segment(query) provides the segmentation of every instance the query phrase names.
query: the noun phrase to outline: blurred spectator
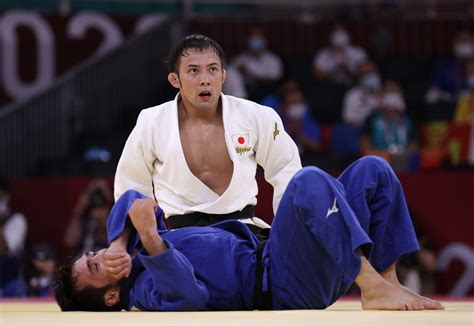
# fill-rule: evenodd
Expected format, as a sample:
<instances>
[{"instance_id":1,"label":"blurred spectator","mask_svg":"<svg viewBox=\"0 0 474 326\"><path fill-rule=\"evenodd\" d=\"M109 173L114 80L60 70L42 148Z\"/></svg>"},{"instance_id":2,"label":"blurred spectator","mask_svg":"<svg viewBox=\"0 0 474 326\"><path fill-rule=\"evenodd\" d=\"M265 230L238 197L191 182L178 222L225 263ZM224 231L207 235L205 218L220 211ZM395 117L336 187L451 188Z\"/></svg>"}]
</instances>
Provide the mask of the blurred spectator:
<instances>
[{"instance_id":1,"label":"blurred spectator","mask_svg":"<svg viewBox=\"0 0 474 326\"><path fill-rule=\"evenodd\" d=\"M441 101L451 102L456 101L461 91L466 89L465 62L474 57L474 39L471 33L466 31L459 31L456 35L453 41L453 47L454 57L439 64L435 71L430 87L425 95L425 99L428 104L432 104Z\"/></svg>"},{"instance_id":2,"label":"blurred spectator","mask_svg":"<svg viewBox=\"0 0 474 326\"><path fill-rule=\"evenodd\" d=\"M226 80L223 86L223 94L229 95L241 98L248 98L247 91L245 87L245 83L243 78L239 71L229 64L225 69L226 71Z\"/></svg>"},{"instance_id":3,"label":"blurred spectator","mask_svg":"<svg viewBox=\"0 0 474 326\"><path fill-rule=\"evenodd\" d=\"M29 296L42 297L48 297L53 295L52 288L53 275L56 267L56 255L54 250L48 245L43 244L34 246L30 251L30 253L28 261L29 269L27 268L28 275L26 275Z\"/></svg>"},{"instance_id":4,"label":"blurred spectator","mask_svg":"<svg viewBox=\"0 0 474 326\"><path fill-rule=\"evenodd\" d=\"M26 218L20 213L12 211L9 206L11 195L10 187L4 179L0 177L0 296L20 296L24 295L25 290L22 286L22 276L21 259L28 227Z\"/></svg>"},{"instance_id":5,"label":"blurred spectator","mask_svg":"<svg viewBox=\"0 0 474 326\"><path fill-rule=\"evenodd\" d=\"M351 45L350 35L342 25L336 24L331 33L329 46L321 50L316 54L313 62L313 66L315 77L319 79L328 79L340 84L351 85L358 66L367 60L367 56L365 50L359 47Z\"/></svg>"},{"instance_id":6,"label":"blurred spectator","mask_svg":"<svg viewBox=\"0 0 474 326\"><path fill-rule=\"evenodd\" d=\"M454 122L459 125L466 124L470 125L470 133L468 149L468 155L467 160L469 165L474 165L474 60L472 59L466 62L466 68L465 75L466 73L467 90L460 97L457 104L454 118Z\"/></svg>"},{"instance_id":7,"label":"blurred spectator","mask_svg":"<svg viewBox=\"0 0 474 326\"><path fill-rule=\"evenodd\" d=\"M281 59L274 53L267 49L267 41L264 36L263 31L259 28L253 28L247 42L248 49L244 53L237 55L231 63L232 67L240 72L244 79L249 99L257 101L261 100L263 96L269 93L283 75L283 65Z\"/></svg>"},{"instance_id":8,"label":"blurred spectator","mask_svg":"<svg viewBox=\"0 0 474 326\"><path fill-rule=\"evenodd\" d=\"M381 110L368 118L364 126L361 146L365 153L375 151L385 151L389 154L405 160L399 164L403 164L403 169L408 168L413 153L417 153L417 147L415 139L415 132L413 124L411 120L405 113L405 103L400 86L395 81L386 81L381 103Z\"/></svg>"},{"instance_id":9,"label":"blurred spectator","mask_svg":"<svg viewBox=\"0 0 474 326\"><path fill-rule=\"evenodd\" d=\"M474 114L474 60L469 60L466 64L465 69L467 90L461 94L457 103L454 120L457 124L470 123Z\"/></svg>"},{"instance_id":10,"label":"blurred spectator","mask_svg":"<svg viewBox=\"0 0 474 326\"><path fill-rule=\"evenodd\" d=\"M299 149L300 155L306 155L317 154L320 148L321 136L319 126L312 116L311 111L306 102L303 94L298 83L293 80L287 80L280 86L278 94L267 96L262 102L263 105L269 106L275 109L282 119L286 132L292 137Z\"/></svg>"},{"instance_id":11,"label":"blurred spectator","mask_svg":"<svg viewBox=\"0 0 474 326\"><path fill-rule=\"evenodd\" d=\"M73 215L66 230L64 241L67 247L75 254L81 254L90 251L95 251L100 248L107 247L106 221L113 202L112 192L107 182L103 179L98 178L91 181L85 192L81 194L73 212Z\"/></svg>"},{"instance_id":12,"label":"blurred spectator","mask_svg":"<svg viewBox=\"0 0 474 326\"><path fill-rule=\"evenodd\" d=\"M367 117L378 108L380 105L382 82L377 68L374 63L368 61L358 66L358 73L359 81L358 85L349 90L344 97L343 110L343 121L351 125L362 126Z\"/></svg>"}]
</instances>

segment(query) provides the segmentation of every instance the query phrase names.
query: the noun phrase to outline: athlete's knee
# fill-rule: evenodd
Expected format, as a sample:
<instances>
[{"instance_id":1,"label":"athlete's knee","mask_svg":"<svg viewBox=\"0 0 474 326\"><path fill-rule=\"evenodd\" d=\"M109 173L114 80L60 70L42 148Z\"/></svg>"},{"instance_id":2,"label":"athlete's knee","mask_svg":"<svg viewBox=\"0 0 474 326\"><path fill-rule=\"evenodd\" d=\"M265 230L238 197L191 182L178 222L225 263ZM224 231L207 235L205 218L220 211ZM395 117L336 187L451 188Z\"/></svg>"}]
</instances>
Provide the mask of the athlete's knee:
<instances>
[{"instance_id":1,"label":"athlete's knee","mask_svg":"<svg viewBox=\"0 0 474 326\"><path fill-rule=\"evenodd\" d=\"M311 189L325 191L330 188L332 188L332 185L337 182L335 179L324 171L316 167L312 166L308 166L303 168L296 173L293 179L293 182L297 189Z\"/></svg>"},{"instance_id":2,"label":"athlete's knee","mask_svg":"<svg viewBox=\"0 0 474 326\"><path fill-rule=\"evenodd\" d=\"M382 171L387 171L391 172L393 171L389 163L383 158L377 156L369 155L371 156L366 156L359 159L358 162L361 166L362 167L370 170L371 171L377 172Z\"/></svg>"},{"instance_id":3,"label":"athlete's knee","mask_svg":"<svg viewBox=\"0 0 474 326\"><path fill-rule=\"evenodd\" d=\"M307 184L325 182L332 178L331 176L330 176L324 171L314 166L308 166L301 169L295 174L294 179L297 183L302 183Z\"/></svg>"}]
</instances>

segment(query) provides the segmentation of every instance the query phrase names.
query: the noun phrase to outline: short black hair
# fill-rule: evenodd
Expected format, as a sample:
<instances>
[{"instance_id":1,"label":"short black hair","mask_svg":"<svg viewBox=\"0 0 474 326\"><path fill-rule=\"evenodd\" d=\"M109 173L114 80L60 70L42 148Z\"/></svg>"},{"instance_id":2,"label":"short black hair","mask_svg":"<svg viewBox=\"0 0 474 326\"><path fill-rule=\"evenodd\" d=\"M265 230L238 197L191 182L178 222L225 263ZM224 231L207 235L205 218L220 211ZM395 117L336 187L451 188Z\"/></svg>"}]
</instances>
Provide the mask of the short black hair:
<instances>
[{"instance_id":1,"label":"short black hair","mask_svg":"<svg viewBox=\"0 0 474 326\"><path fill-rule=\"evenodd\" d=\"M187 56L190 49L196 49L202 51L210 49L216 53L220 57L222 68L225 63L225 59L224 52L222 48L217 42L210 38L206 36L198 34L193 34L183 38L178 44L171 49L165 61L168 66L169 72L179 73L179 65L181 56Z\"/></svg>"},{"instance_id":2,"label":"short black hair","mask_svg":"<svg viewBox=\"0 0 474 326\"><path fill-rule=\"evenodd\" d=\"M104 298L105 292L111 287L109 286L98 288L89 285L79 290L77 287L77 277L73 275L73 267L78 258L68 258L66 263L62 266L58 268L54 276L54 283L53 283L55 298L62 311L121 311L120 303L110 307L105 304Z\"/></svg>"}]
</instances>

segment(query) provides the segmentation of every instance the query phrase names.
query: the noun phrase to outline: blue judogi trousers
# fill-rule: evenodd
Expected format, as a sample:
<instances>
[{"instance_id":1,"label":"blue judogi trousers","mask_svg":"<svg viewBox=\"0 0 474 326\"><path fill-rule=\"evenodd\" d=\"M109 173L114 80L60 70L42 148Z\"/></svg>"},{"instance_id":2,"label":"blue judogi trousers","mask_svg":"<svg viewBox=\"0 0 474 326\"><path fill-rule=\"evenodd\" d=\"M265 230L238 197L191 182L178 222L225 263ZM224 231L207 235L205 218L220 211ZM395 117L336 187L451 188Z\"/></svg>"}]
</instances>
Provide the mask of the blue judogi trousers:
<instances>
[{"instance_id":1,"label":"blue judogi trousers","mask_svg":"<svg viewBox=\"0 0 474 326\"><path fill-rule=\"evenodd\" d=\"M274 309L319 309L328 307L349 289L360 271L361 262L359 247L377 271L383 271L403 255L420 250L400 183L390 166L385 160L371 155L360 159L349 166L337 180L316 167L306 167L299 171L291 180L283 196L271 228L270 239L264 251L264 262L266 273L270 275Z\"/></svg>"}]
</instances>

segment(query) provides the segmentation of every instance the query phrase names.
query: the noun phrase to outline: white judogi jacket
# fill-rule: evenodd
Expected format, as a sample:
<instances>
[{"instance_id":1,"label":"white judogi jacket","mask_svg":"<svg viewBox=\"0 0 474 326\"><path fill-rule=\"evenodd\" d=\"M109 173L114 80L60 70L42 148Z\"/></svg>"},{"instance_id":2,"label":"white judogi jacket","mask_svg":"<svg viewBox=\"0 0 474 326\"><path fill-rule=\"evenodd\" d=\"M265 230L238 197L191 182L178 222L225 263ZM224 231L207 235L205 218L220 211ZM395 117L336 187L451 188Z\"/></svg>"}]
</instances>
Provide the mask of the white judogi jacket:
<instances>
[{"instance_id":1,"label":"white judogi jacket","mask_svg":"<svg viewBox=\"0 0 474 326\"><path fill-rule=\"evenodd\" d=\"M220 196L210 189L191 172L186 162L180 139L178 116L178 94L174 100L142 111L139 116L137 122L126 143L118 165L115 177L114 194L116 200L128 189L135 190L153 198L153 187L156 198L166 217L193 212L202 212L212 214L225 214L241 210L247 205L255 205L258 191L257 183L255 178L257 163L264 168L265 178L274 188L273 208L275 212L290 178L302 167L297 147L288 134L284 131L281 119L273 109L236 97L221 95L225 138L230 158L233 162L233 175L228 189Z\"/></svg>"}]
</instances>

